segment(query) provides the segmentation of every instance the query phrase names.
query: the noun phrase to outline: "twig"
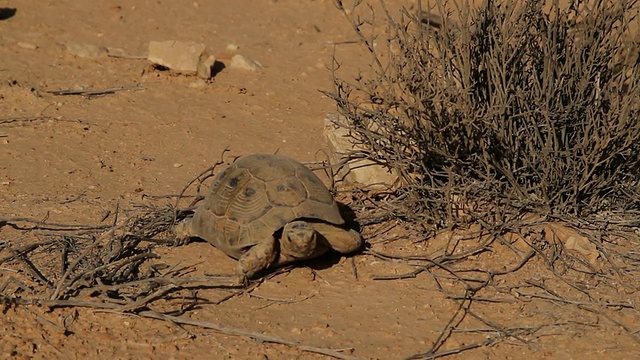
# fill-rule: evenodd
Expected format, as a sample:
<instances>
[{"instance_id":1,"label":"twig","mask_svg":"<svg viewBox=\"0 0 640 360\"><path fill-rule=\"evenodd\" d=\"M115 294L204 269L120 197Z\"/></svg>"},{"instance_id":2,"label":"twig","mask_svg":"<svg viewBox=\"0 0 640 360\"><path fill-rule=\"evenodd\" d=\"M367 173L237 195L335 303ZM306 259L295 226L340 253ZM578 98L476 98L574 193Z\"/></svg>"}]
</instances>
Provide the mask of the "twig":
<instances>
[{"instance_id":1,"label":"twig","mask_svg":"<svg viewBox=\"0 0 640 360\"><path fill-rule=\"evenodd\" d=\"M18 228L21 230L36 230L34 229L43 230L74 231L79 230L95 230L106 229L112 226L108 225L89 225L73 224L55 223L38 220L32 218L20 217L0 217L0 227L4 225L10 225ZM14 223L19 222L25 222L35 224L33 227L27 228L20 228Z\"/></svg>"},{"instance_id":2,"label":"twig","mask_svg":"<svg viewBox=\"0 0 640 360\"><path fill-rule=\"evenodd\" d=\"M357 266L355 262L355 258L350 256L349 261L353 276L354 276L355 280L358 280L359 278L358 274L358 270Z\"/></svg>"},{"instance_id":3,"label":"twig","mask_svg":"<svg viewBox=\"0 0 640 360\"><path fill-rule=\"evenodd\" d=\"M44 241L43 241L27 245L24 246L18 249L14 249L12 252L12 255L7 256L3 258L0 258L0 264L2 264L8 261L15 259L17 255L25 254L30 252L38 248L39 247L51 244L56 242L59 240L46 240Z\"/></svg>"},{"instance_id":4,"label":"twig","mask_svg":"<svg viewBox=\"0 0 640 360\"><path fill-rule=\"evenodd\" d=\"M260 295L251 293L248 293L248 296L251 297L264 300L271 302L282 303L287 304L292 303L296 303L304 301L309 299L315 296L315 294L308 295L301 299L290 299L274 298Z\"/></svg>"},{"instance_id":5,"label":"twig","mask_svg":"<svg viewBox=\"0 0 640 360\"><path fill-rule=\"evenodd\" d=\"M157 277L127 282L122 284L114 284L110 285L100 284L91 288L98 291L113 291L121 289L124 287L132 287L145 285L158 286L179 286L183 287L189 284L191 288L217 287L220 288L237 288L243 286L237 283L235 277L229 276L223 276L219 277L197 277L175 278Z\"/></svg>"},{"instance_id":6,"label":"twig","mask_svg":"<svg viewBox=\"0 0 640 360\"><path fill-rule=\"evenodd\" d=\"M139 260L154 258L158 258L158 255L148 252L139 254L116 261L110 262L98 267L88 270L77 275L65 284L63 281L67 279L68 276L64 276L59 282L55 292L56 296L59 294L59 289L62 289L62 287L68 288L72 288L72 285L81 279L95 274L101 271L112 267L116 268L120 268L127 264L135 262ZM67 270L68 273L70 269L75 268L75 266L70 266ZM82 255L88 254L88 251ZM53 294L51 299L54 299Z\"/></svg>"},{"instance_id":7,"label":"twig","mask_svg":"<svg viewBox=\"0 0 640 360\"><path fill-rule=\"evenodd\" d=\"M138 313L139 316L173 322L177 324L191 325L216 331L224 334L231 335L248 337L260 341L285 345L296 348L302 351L310 352L330 356L339 359L354 360L359 358L349 355L339 352L350 349L343 349L339 350L306 345L293 341L284 339L274 336L239 328L225 326L205 321L196 320L184 317L165 315L152 310Z\"/></svg>"},{"instance_id":8,"label":"twig","mask_svg":"<svg viewBox=\"0 0 640 360\"><path fill-rule=\"evenodd\" d=\"M147 59L147 56L133 55L116 54L112 53L108 53L107 56L110 57L123 59L127 59L140 60Z\"/></svg>"},{"instance_id":9,"label":"twig","mask_svg":"<svg viewBox=\"0 0 640 360\"><path fill-rule=\"evenodd\" d=\"M548 295L541 294L529 293L514 289L519 295L533 298L537 298L569 304L578 305L594 305L604 307L629 308L635 308L634 304L618 302L610 303L597 302L593 301L585 301L569 300L558 296Z\"/></svg>"},{"instance_id":10,"label":"twig","mask_svg":"<svg viewBox=\"0 0 640 360\"><path fill-rule=\"evenodd\" d=\"M0 119L0 124L5 124L23 121L29 122L41 120L59 120L59 118L50 116L35 116L31 117L24 117L4 118Z\"/></svg>"},{"instance_id":11,"label":"twig","mask_svg":"<svg viewBox=\"0 0 640 360\"><path fill-rule=\"evenodd\" d=\"M79 194L78 195L71 198L65 200L59 201L59 204L67 204L78 200L83 197L86 193L88 191L84 190Z\"/></svg>"},{"instance_id":12,"label":"twig","mask_svg":"<svg viewBox=\"0 0 640 360\"><path fill-rule=\"evenodd\" d=\"M475 343L437 353L426 353L413 355L405 359L410 360L422 359L427 360L439 358L455 354L458 354L468 350L470 350L484 346L488 346L492 345L496 343L502 339L498 338L490 338L484 341L479 343Z\"/></svg>"},{"instance_id":13,"label":"twig","mask_svg":"<svg viewBox=\"0 0 640 360\"><path fill-rule=\"evenodd\" d=\"M31 276L39 281L43 284L50 288L53 288L53 284L48 280L28 258L24 253L19 253L12 249L10 249L15 259L19 260L24 264L27 271Z\"/></svg>"},{"instance_id":14,"label":"twig","mask_svg":"<svg viewBox=\"0 0 640 360\"><path fill-rule=\"evenodd\" d=\"M302 302L314 297L317 294L311 294L301 299L286 299L272 298L259 295L248 292L249 297L254 297L260 299L266 300L269 302L268 303L264 305L257 308L256 309L256 310L260 310L269 307L274 304L278 303L285 304L297 303Z\"/></svg>"},{"instance_id":15,"label":"twig","mask_svg":"<svg viewBox=\"0 0 640 360\"><path fill-rule=\"evenodd\" d=\"M519 334L515 334L512 328L506 328L495 323L480 316L473 311L469 307L465 309L467 314L478 320L488 326L495 329L495 331L501 334L503 338L510 337L514 338L527 345L531 348L535 349L535 346L532 345L531 342L523 338ZM535 331L540 328L537 327Z\"/></svg>"},{"instance_id":16,"label":"twig","mask_svg":"<svg viewBox=\"0 0 640 360\"><path fill-rule=\"evenodd\" d=\"M57 285L50 297L50 301L51 300L57 299L66 283L67 278L75 271L80 262L84 260L93 250L96 247L105 239L113 234L118 228L113 224L109 231L93 241L93 243L87 247L83 253L77 256L73 263L71 263L58 281ZM70 282L72 283L78 280L80 278L76 277Z\"/></svg>"},{"instance_id":17,"label":"twig","mask_svg":"<svg viewBox=\"0 0 640 360\"><path fill-rule=\"evenodd\" d=\"M576 305L581 309L595 314L603 317L624 330L628 333L634 342L640 344L640 338L636 336L637 331L633 331L628 327L601 311L594 309L590 308L585 305Z\"/></svg>"},{"instance_id":18,"label":"twig","mask_svg":"<svg viewBox=\"0 0 640 360\"><path fill-rule=\"evenodd\" d=\"M86 301L70 299L64 300L33 299L16 298L4 296L0 294L0 303L7 303L19 305L28 305L47 306L52 308L59 307L81 307L97 309L117 309L121 305L94 301Z\"/></svg>"},{"instance_id":19,"label":"twig","mask_svg":"<svg viewBox=\"0 0 640 360\"><path fill-rule=\"evenodd\" d=\"M58 90L46 91L49 93L56 95L71 95L94 96L101 95L112 94L119 91L129 91L144 90L145 88L141 86L135 85L133 86L122 86L109 88L98 90L74 90L70 89Z\"/></svg>"},{"instance_id":20,"label":"twig","mask_svg":"<svg viewBox=\"0 0 640 360\"><path fill-rule=\"evenodd\" d=\"M190 186L197 182L199 183L197 187L197 194L200 195L200 187L203 181L212 176L217 166L224 164L224 154L229 151L229 147L227 147L220 153L220 159L215 163L211 166L202 172L187 184L180 193L177 197L174 209L176 215L177 215L178 207L180 201L187 190ZM202 199L198 195L189 206L189 208L193 207L196 203Z\"/></svg>"},{"instance_id":21,"label":"twig","mask_svg":"<svg viewBox=\"0 0 640 360\"><path fill-rule=\"evenodd\" d=\"M428 264L422 265L413 265L417 267L412 272L396 275L374 275L373 280L390 280L410 278L414 278L419 274L435 266L443 268L445 264L461 260L473 255L475 255L488 250L485 243L455 255L445 255L437 256L433 259L423 256L398 256L380 253L372 250L368 250L363 253L370 254L383 259L393 259L416 260L420 260L428 262ZM453 274L456 272L448 269L447 270Z\"/></svg>"},{"instance_id":22,"label":"twig","mask_svg":"<svg viewBox=\"0 0 640 360\"><path fill-rule=\"evenodd\" d=\"M46 318L27 309L27 313L28 312L37 320L44 324L48 325L52 327L58 331L63 333L67 330L52 321ZM47 337L43 337L43 341L50 346L60 355L62 355L62 353L57 347L50 343Z\"/></svg>"},{"instance_id":23,"label":"twig","mask_svg":"<svg viewBox=\"0 0 640 360\"><path fill-rule=\"evenodd\" d=\"M353 44L357 44L362 42L359 40L348 40L346 41L327 41L324 43L331 45L338 45Z\"/></svg>"},{"instance_id":24,"label":"twig","mask_svg":"<svg viewBox=\"0 0 640 360\"><path fill-rule=\"evenodd\" d=\"M465 314L465 307L469 306L471 302L460 301L458 307L454 313L447 322L437 338L434 342L432 346L428 351L424 353L418 354L408 357L409 359L434 358L436 352L446 341L451 335L453 329L459 325L463 321Z\"/></svg>"},{"instance_id":25,"label":"twig","mask_svg":"<svg viewBox=\"0 0 640 360\"><path fill-rule=\"evenodd\" d=\"M452 295L450 296L446 296L446 298L453 300L462 300L469 299L475 301L481 302L500 303L515 303L520 301L515 299L497 298L478 297L474 296L470 297L466 296L458 296Z\"/></svg>"},{"instance_id":26,"label":"twig","mask_svg":"<svg viewBox=\"0 0 640 360\"><path fill-rule=\"evenodd\" d=\"M169 194L165 195L156 195L142 194L141 198L144 199L156 200L163 199L184 198L193 198L197 196L192 195Z\"/></svg>"},{"instance_id":27,"label":"twig","mask_svg":"<svg viewBox=\"0 0 640 360\"><path fill-rule=\"evenodd\" d=\"M122 312L133 310L136 310L140 308L157 299L161 298L165 295L176 289L179 289L180 287L171 284L161 288L157 290L153 293L143 298L129 304L124 305L114 310Z\"/></svg>"}]
</instances>

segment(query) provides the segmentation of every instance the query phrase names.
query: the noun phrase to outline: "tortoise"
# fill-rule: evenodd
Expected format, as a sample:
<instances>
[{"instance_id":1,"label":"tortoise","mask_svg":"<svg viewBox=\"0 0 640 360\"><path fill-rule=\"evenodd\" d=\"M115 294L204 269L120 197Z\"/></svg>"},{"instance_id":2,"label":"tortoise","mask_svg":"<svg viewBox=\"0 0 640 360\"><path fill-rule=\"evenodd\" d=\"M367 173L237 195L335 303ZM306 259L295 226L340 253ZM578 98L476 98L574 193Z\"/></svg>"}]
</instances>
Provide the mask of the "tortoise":
<instances>
[{"instance_id":1,"label":"tortoise","mask_svg":"<svg viewBox=\"0 0 640 360\"><path fill-rule=\"evenodd\" d=\"M198 236L237 260L236 274L244 282L263 269L317 257L332 249L344 254L351 253L362 246L362 237L357 231L345 228L345 222L333 197L321 180L307 167L293 159L282 155L266 154L251 154L238 159L216 176L204 200L196 209L193 217L177 225L175 231L179 240Z\"/></svg>"}]
</instances>

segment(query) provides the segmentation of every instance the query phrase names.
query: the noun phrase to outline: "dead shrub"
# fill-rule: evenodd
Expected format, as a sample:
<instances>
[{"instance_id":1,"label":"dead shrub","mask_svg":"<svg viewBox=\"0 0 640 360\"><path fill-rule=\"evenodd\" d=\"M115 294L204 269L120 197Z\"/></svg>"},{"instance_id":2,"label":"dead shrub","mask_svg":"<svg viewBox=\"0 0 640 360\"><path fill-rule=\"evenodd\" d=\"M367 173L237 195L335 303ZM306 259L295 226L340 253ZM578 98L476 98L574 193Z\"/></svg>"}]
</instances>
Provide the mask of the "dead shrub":
<instances>
[{"instance_id":1,"label":"dead shrub","mask_svg":"<svg viewBox=\"0 0 640 360\"><path fill-rule=\"evenodd\" d=\"M486 1L476 8L468 2L434 2L425 8L403 9L397 17L382 3L381 11L357 1L347 10L342 1L335 2L353 27L370 58L371 67L351 81L341 79L338 61L333 70L334 90L325 93L334 100L340 113L345 116L355 148L364 149L349 155L383 164L399 174L402 185L391 196L402 201L385 200L385 209L397 216L418 221L434 228L476 221L506 222L534 212L545 218L638 225L640 198L640 147L638 46L632 32L638 10L637 1L572 1L567 7L532 0L522 2ZM385 27L381 30L375 15L381 13Z\"/></svg>"}]
</instances>

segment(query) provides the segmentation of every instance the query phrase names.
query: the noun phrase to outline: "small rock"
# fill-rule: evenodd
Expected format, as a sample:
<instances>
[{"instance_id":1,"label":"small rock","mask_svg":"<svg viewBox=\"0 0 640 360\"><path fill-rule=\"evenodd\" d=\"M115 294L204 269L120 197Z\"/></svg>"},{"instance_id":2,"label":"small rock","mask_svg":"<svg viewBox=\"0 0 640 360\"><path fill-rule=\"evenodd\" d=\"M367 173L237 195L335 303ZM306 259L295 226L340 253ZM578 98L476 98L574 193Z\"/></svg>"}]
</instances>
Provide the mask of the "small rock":
<instances>
[{"instance_id":1,"label":"small rock","mask_svg":"<svg viewBox=\"0 0 640 360\"><path fill-rule=\"evenodd\" d=\"M183 164L179 163L174 163L173 166L175 168L179 168L183 166Z\"/></svg>"},{"instance_id":2,"label":"small rock","mask_svg":"<svg viewBox=\"0 0 640 360\"><path fill-rule=\"evenodd\" d=\"M127 55L124 49L112 47L107 47L107 49L108 55L116 57L123 57L127 56Z\"/></svg>"},{"instance_id":3,"label":"small rock","mask_svg":"<svg viewBox=\"0 0 640 360\"><path fill-rule=\"evenodd\" d=\"M202 79L197 79L189 84L188 87L194 89L202 89L206 87L207 85L207 83Z\"/></svg>"},{"instance_id":4,"label":"small rock","mask_svg":"<svg viewBox=\"0 0 640 360\"><path fill-rule=\"evenodd\" d=\"M258 62L254 60L249 59L243 55L237 54L231 58L230 63L230 68L243 69L243 70L256 71L262 68L262 65Z\"/></svg>"},{"instance_id":5,"label":"small rock","mask_svg":"<svg viewBox=\"0 0 640 360\"><path fill-rule=\"evenodd\" d=\"M209 55L207 56L202 56L198 64L197 69L197 76L203 79L211 79L212 75L213 68L216 61L215 55Z\"/></svg>"},{"instance_id":6,"label":"small rock","mask_svg":"<svg viewBox=\"0 0 640 360\"><path fill-rule=\"evenodd\" d=\"M226 50L231 51L237 51L239 48L239 46L234 44L229 44L226 46Z\"/></svg>"},{"instance_id":7,"label":"small rock","mask_svg":"<svg viewBox=\"0 0 640 360\"><path fill-rule=\"evenodd\" d=\"M171 41L151 41L149 44L148 60L156 64L164 66L175 71L195 73L197 72L201 57L205 50L205 45L200 43Z\"/></svg>"},{"instance_id":8,"label":"small rock","mask_svg":"<svg viewBox=\"0 0 640 360\"><path fill-rule=\"evenodd\" d=\"M595 244L592 243L587 239L583 237L578 237L570 236L566 241L565 245L568 251L575 251L583 256L589 263L593 265L596 261L599 256L599 252Z\"/></svg>"},{"instance_id":9,"label":"small rock","mask_svg":"<svg viewBox=\"0 0 640 360\"><path fill-rule=\"evenodd\" d=\"M370 190L386 190L398 184L399 177L395 171L366 159L360 160L353 160L340 166L336 171L336 176L337 180L341 180L349 186L363 188ZM336 121L339 125L346 120L337 114L328 114L324 121L324 134L328 147L330 159L333 165L337 165L346 161L346 154L358 149L354 147L350 140L350 130L344 127L336 125Z\"/></svg>"},{"instance_id":10,"label":"small rock","mask_svg":"<svg viewBox=\"0 0 640 360\"><path fill-rule=\"evenodd\" d=\"M18 46L25 49L32 50L36 50L37 48L37 46L33 44L25 42L18 42L17 45Z\"/></svg>"},{"instance_id":11,"label":"small rock","mask_svg":"<svg viewBox=\"0 0 640 360\"><path fill-rule=\"evenodd\" d=\"M95 59L107 56L109 50L105 47L91 44L81 44L71 43L66 45L66 51L70 54L82 58L86 58Z\"/></svg>"},{"instance_id":12,"label":"small rock","mask_svg":"<svg viewBox=\"0 0 640 360\"><path fill-rule=\"evenodd\" d=\"M571 228L560 223L548 223L545 228L545 236L550 243L553 243L555 239L562 241L566 249L569 251L580 255L591 264L594 265L597 259L600 255L596 245L590 241L584 236L574 229Z\"/></svg>"}]
</instances>

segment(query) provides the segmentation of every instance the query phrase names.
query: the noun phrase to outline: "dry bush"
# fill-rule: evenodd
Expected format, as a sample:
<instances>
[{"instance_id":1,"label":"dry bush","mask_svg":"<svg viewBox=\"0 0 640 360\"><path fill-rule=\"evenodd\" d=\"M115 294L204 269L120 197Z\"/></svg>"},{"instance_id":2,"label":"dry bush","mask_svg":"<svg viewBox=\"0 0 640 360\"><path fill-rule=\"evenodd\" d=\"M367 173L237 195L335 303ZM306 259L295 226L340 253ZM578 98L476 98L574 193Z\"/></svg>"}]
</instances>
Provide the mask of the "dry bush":
<instances>
[{"instance_id":1,"label":"dry bush","mask_svg":"<svg viewBox=\"0 0 640 360\"><path fill-rule=\"evenodd\" d=\"M345 80L336 52L333 71L334 91L324 93L334 99L343 118L336 125L348 128L354 151L346 155L351 164L364 158L384 166L400 176L399 185L382 194L356 188L351 199L359 220L373 235L364 253L381 260L406 263L412 271L375 276L380 280L406 279L425 273L437 281L437 288L459 307L428 351L409 358L432 359L511 339L533 348L541 329L562 327L577 320L594 314L621 328L638 344L637 329L618 320L622 312L637 320L637 280L640 215L640 121L640 76L636 38L638 1L574 0L565 7L542 1L486 1L476 8L467 1L432 2L416 9L402 9L397 15L382 2L370 4L357 0L351 6L335 1L358 37L371 62L351 81ZM558 306L531 325L516 317L507 321L495 320L495 312L522 313L530 306L546 306L545 301ZM401 238L396 234L385 235L390 219L407 219L418 238L429 232L428 243ZM491 328L495 335L471 338L476 320ZM464 345L450 349L446 342L464 333Z\"/></svg>"},{"instance_id":2,"label":"dry bush","mask_svg":"<svg viewBox=\"0 0 640 360\"><path fill-rule=\"evenodd\" d=\"M630 28L638 12L637 1L573 1L568 7L532 0L522 2L486 1L480 7L454 2L437 2L423 8L401 11L398 17L382 5L382 11L357 1L349 8L339 0L336 4L353 26L371 60L371 67L352 81L341 80L338 62L333 71L335 88L326 94L336 101L339 112L345 116L356 148L363 149L350 157L365 157L400 173L402 186L392 195L401 201L386 201L385 206L394 214L439 228L473 221L508 222L526 214L535 213L547 219L614 223L636 226L639 222L640 124L637 120L640 107L640 73L637 66L638 50ZM382 23L374 17L383 13ZM375 27L385 23L384 31Z\"/></svg>"}]
</instances>

